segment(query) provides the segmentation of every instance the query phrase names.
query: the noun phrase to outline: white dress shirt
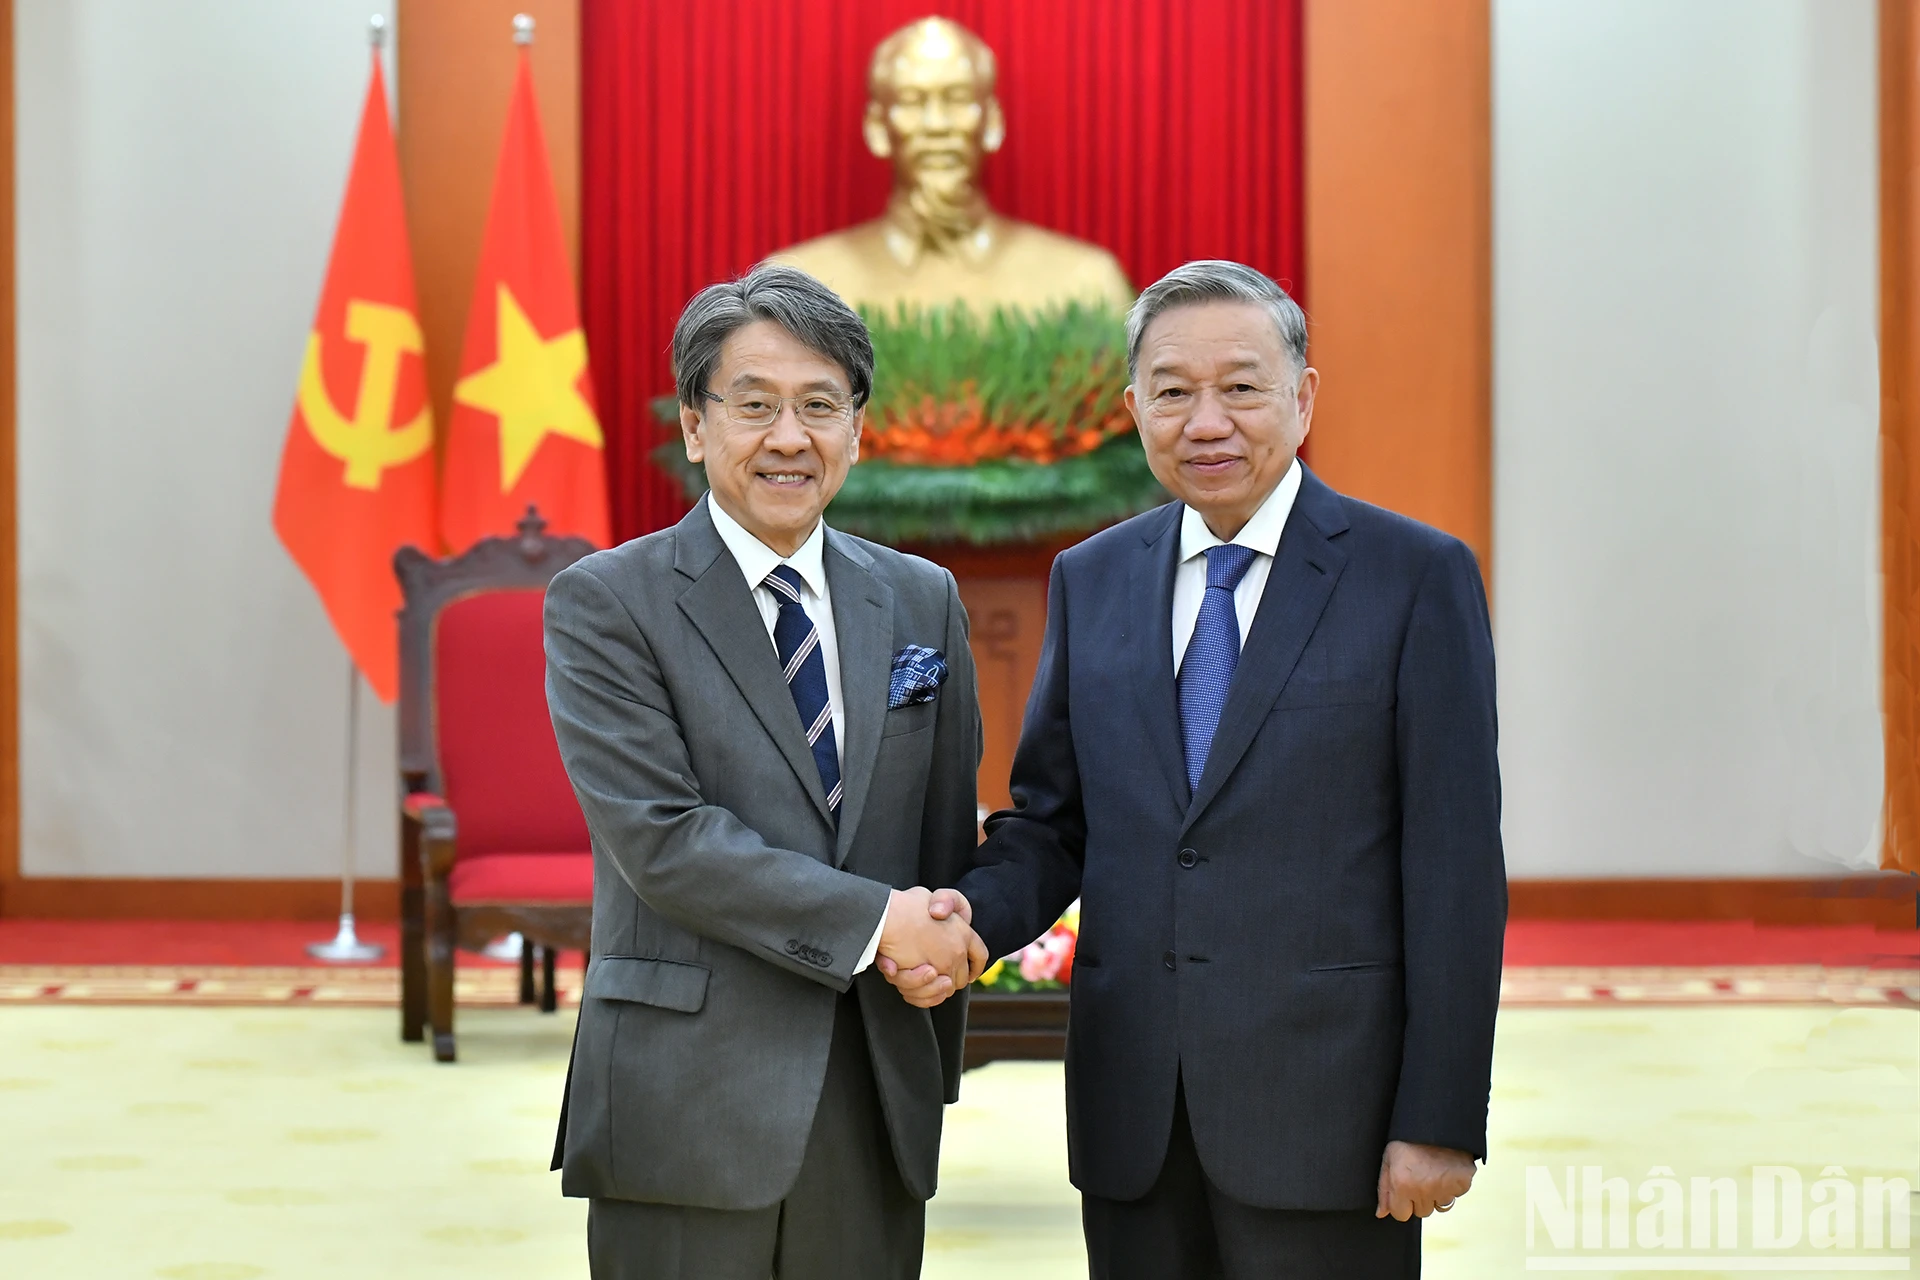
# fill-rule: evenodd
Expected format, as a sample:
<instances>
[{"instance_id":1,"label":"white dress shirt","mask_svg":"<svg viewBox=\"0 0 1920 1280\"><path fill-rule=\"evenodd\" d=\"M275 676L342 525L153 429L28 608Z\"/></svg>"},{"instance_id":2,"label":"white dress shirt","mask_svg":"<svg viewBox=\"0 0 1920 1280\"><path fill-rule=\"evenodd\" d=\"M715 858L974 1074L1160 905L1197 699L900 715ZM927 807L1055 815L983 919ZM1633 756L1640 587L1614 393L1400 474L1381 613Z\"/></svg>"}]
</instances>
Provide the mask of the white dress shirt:
<instances>
[{"instance_id":1,"label":"white dress shirt","mask_svg":"<svg viewBox=\"0 0 1920 1280\"><path fill-rule=\"evenodd\" d=\"M1258 609L1283 530L1302 484L1302 467L1296 458L1278 485L1230 542L1257 552L1234 592L1234 605L1243 648ZM1179 561L1173 586L1171 615L1173 663L1176 677L1197 623L1198 615L1206 591L1207 569L1204 553L1210 548L1226 544L1212 532L1197 511L1188 506L1183 512L1180 533Z\"/></svg>"},{"instance_id":2,"label":"white dress shirt","mask_svg":"<svg viewBox=\"0 0 1920 1280\"><path fill-rule=\"evenodd\" d=\"M817 631L823 661L837 755L844 765L845 729L841 675L829 585L824 570L824 522L817 523L813 531L792 557L782 557L764 544L709 498L709 512L718 533L740 568L764 622L771 644L779 612L779 597L763 583L773 570L784 563L794 569L802 579L801 605Z\"/></svg>"},{"instance_id":3,"label":"white dress shirt","mask_svg":"<svg viewBox=\"0 0 1920 1280\"><path fill-rule=\"evenodd\" d=\"M739 524L710 496L707 503L714 526L742 573L766 627L771 645L779 611L779 599L765 581L775 568L787 564L802 578L801 605L817 631L824 666L836 752L844 769L845 725L841 673L829 585L824 569L824 522L819 522L792 557L782 557ZM884 927L884 913L854 972L860 972L872 964Z\"/></svg>"}]
</instances>

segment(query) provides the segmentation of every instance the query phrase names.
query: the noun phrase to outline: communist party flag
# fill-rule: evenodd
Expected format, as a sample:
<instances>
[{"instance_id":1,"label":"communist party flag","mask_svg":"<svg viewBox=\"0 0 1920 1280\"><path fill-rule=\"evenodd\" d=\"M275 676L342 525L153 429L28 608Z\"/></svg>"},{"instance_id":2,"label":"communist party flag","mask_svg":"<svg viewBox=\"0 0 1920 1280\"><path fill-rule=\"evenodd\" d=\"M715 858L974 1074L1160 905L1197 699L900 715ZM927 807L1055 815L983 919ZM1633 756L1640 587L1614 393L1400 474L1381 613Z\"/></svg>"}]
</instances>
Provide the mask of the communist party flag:
<instances>
[{"instance_id":1,"label":"communist party flag","mask_svg":"<svg viewBox=\"0 0 1920 1280\"><path fill-rule=\"evenodd\" d=\"M442 532L449 549L463 550L485 535L512 535L530 503L537 506L552 535L579 535L599 546L608 545L610 529L601 431L588 374L586 348L526 52L522 48L476 276L458 382L453 395L442 476Z\"/></svg>"},{"instance_id":2,"label":"communist party flag","mask_svg":"<svg viewBox=\"0 0 1920 1280\"><path fill-rule=\"evenodd\" d=\"M401 545L436 548L433 434L398 164L379 59L376 53L347 187L314 326L307 339L294 410L283 452L272 521L278 535L313 585L353 661L382 701L396 698L398 674L397 610L402 603L391 560Z\"/></svg>"}]
</instances>

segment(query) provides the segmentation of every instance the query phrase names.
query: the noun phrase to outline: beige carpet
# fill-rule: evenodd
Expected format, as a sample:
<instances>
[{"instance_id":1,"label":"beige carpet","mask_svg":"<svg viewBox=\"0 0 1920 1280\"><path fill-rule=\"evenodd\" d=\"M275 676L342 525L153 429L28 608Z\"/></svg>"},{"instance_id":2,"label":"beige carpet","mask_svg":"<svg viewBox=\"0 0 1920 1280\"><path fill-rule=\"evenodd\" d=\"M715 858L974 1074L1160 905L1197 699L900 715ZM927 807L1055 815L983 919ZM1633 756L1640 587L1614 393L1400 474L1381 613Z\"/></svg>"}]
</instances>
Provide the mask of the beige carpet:
<instances>
[{"instance_id":1,"label":"beige carpet","mask_svg":"<svg viewBox=\"0 0 1920 1280\"><path fill-rule=\"evenodd\" d=\"M545 1171L569 1034L569 1016L482 1007L462 1012L462 1063L435 1068L422 1047L400 1045L389 1010L16 1005L0 1008L0 1277L10 1280L454 1279L584 1278L582 1204L558 1197L556 1178ZM1676 1009L1514 1009L1502 1014L1494 1109L1494 1155L1473 1193L1429 1230L1426 1274L1464 1280L1527 1274L1525 1166L1596 1165L1636 1187L1656 1165L1690 1176L1739 1176L1756 1162L1795 1165L1810 1185L1830 1165L1852 1176L1914 1176L1920 1156L1920 1021L1907 1010L1768 1007ZM927 1280L1050 1280L1084 1275L1075 1198L1065 1179L1059 1066L1002 1063L969 1075L962 1104L950 1110L941 1191L931 1212ZM1810 1255L1800 1275L1855 1274ZM1702 1257L1669 1274L1716 1275Z\"/></svg>"}]
</instances>

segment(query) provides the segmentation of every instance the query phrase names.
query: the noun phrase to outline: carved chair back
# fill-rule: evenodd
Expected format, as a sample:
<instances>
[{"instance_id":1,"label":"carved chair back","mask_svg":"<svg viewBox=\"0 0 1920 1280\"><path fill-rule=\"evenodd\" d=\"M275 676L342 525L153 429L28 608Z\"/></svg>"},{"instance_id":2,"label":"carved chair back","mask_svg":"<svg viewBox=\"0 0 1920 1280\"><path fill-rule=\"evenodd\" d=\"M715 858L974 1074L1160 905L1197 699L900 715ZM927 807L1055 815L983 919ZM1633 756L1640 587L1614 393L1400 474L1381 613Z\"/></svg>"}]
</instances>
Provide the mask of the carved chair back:
<instances>
[{"instance_id":1,"label":"carved chair back","mask_svg":"<svg viewBox=\"0 0 1920 1280\"><path fill-rule=\"evenodd\" d=\"M399 768L407 791L440 794L459 817L459 858L490 854L580 853L589 848L589 836L557 751L545 700L542 607L546 586L558 572L595 549L585 539L548 537L543 522L531 507L517 536L486 538L459 556L437 559L405 547L394 558L404 602L400 615Z\"/></svg>"}]
</instances>

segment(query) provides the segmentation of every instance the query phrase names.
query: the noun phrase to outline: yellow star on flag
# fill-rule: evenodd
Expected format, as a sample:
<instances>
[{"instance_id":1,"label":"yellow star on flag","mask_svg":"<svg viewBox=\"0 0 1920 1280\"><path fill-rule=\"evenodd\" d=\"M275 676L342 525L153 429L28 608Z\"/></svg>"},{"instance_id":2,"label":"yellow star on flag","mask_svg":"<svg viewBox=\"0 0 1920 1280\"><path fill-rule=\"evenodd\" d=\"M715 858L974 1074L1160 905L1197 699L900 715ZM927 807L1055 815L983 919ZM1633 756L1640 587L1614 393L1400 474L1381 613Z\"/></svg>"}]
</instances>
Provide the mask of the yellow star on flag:
<instances>
[{"instance_id":1,"label":"yellow star on flag","mask_svg":"<svg viewBox=\"0 0 1920 1280\"><path fill-rule=\"evenodd\" d=\"M551 339L543 339L504 281L497 286L497 341L495 362L458 381L454 400L498 417L499 449L502 493L512 491L548 433L564 437L595 448L603 447L602 433L593 410L577 389L577 382L588 361L584 334L578 327Z\"/></svg>"}]
</instances>

